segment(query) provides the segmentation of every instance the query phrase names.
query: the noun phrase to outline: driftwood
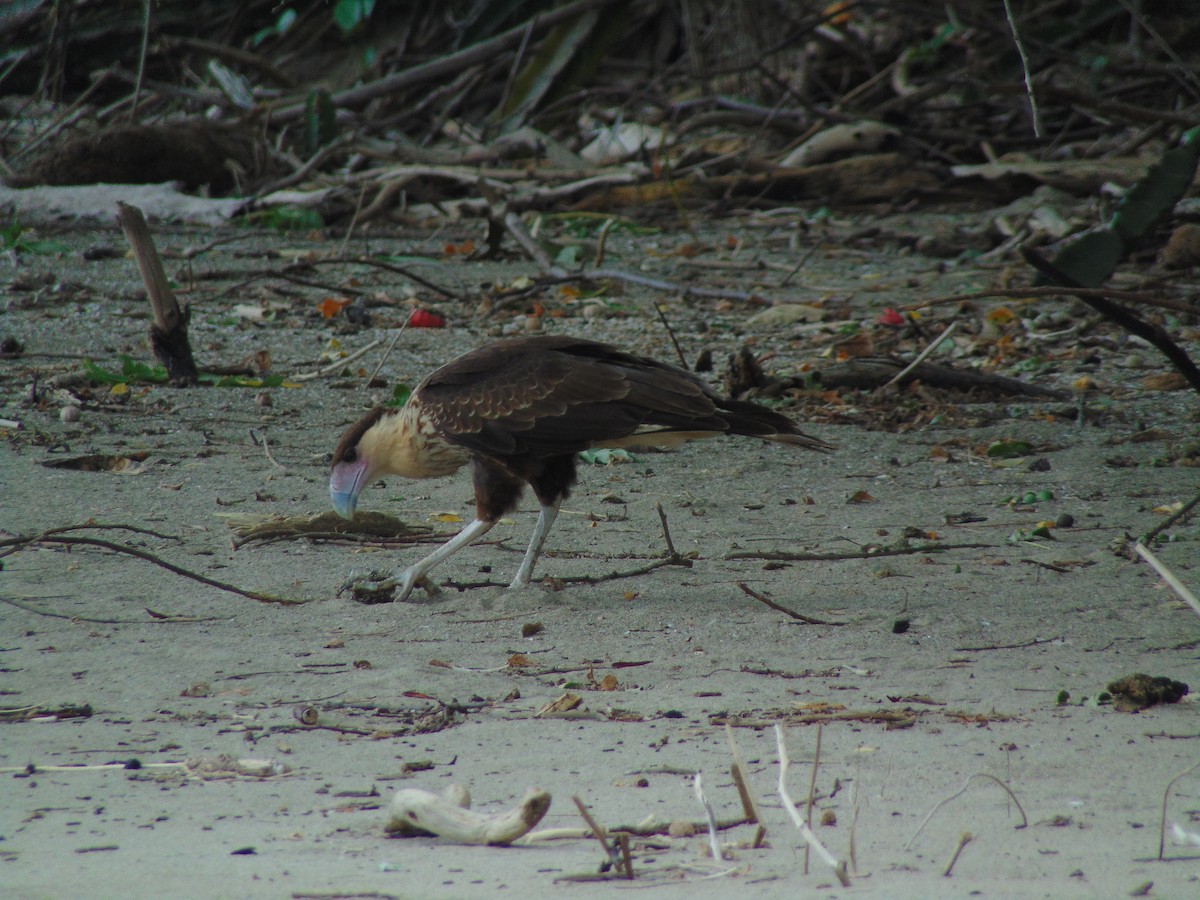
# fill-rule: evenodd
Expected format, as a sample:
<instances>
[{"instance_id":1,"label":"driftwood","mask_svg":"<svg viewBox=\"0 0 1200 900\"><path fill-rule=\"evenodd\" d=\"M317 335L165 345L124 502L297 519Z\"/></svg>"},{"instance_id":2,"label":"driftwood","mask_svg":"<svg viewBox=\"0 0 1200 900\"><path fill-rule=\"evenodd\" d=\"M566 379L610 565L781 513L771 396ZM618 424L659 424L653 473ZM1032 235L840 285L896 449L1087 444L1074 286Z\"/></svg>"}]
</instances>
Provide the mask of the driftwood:
<instances>
[{"instance_id":1,"label":"driftwood","mask_svg":"<svg viewBox=\"0 0 1200 900\"><path fill-rule=\"evenodd\" d=\"M461 843L488 845L507 845L526 834L540 822L550 807L551 798L548 792L537 789L528 790L518 806L496 815L486 816L469 809L471 799L465 789L452 784L443 795L417 789L400 790L393 799L385 829L390 834L398 836L437 836Z\"/></svg>"}]
</instances>

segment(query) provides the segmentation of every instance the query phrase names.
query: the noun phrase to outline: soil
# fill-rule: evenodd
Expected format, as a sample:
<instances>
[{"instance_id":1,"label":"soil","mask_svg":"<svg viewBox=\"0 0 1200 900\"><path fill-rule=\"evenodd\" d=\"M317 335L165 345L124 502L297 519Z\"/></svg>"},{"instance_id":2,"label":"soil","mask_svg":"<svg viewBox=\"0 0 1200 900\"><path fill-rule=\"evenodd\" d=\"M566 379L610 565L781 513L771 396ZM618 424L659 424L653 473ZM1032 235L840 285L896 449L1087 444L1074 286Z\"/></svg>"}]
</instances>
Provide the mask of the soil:
<instances>
[{"instance_id":1,"label":"soil","mask_svg":"<svg viewBox=\"0 0 1200 900\"><path fill-rule=\"evenodd\" d=\"M74 526L67 536L106 540L224 584L302 603L262 602L113 549L45 540L11 544L0 574L0 883L4 897L439 897L609 895L794 897L1183 897L1200 895L1198 850L1174 843L1173 827L1200 832L1200 771L1194 769L1200 732L1193 694L1131 714L1099 699L1113 681L1134 674L1200 683L1200 621L1147 565L1121 551L1196 494L1194 394L1143 390L1141 380L1167 364L1067 300L987 301L927 310L921 332L877 324L884 308L1001 283L1002 268L914 253L912 237L976 227L986 213L838 215L807 231L795 214L734 216L691 233L610 234L607 265L692 285L723 286L820 306L820 322L754 327L755 305L629 288L593 301L556 289L488 311L479 290L534 274L526 260L480 263L443 253L443 245L481 237L477 225L375 235L349 252L395 252L416 272L471 299L450 302L394 272L327 265L296 279L251 278L309 254L338 254L341 239L155 226L157 242L193 311L191 339L202 367L270 353L271 372L291 377L320 369L322 352L384 344L338 371L282 387L177 388L132 382L117 390L78 379L84 359L118 370L122 352L144 362L148 310L131 260L82 250L124 246L112 227L42 229L67 246L54 256L25 255L6 273L0 336L21 342L24 354L0 360L0 418L13 420L0 447L0 529L12 539ZM534 329L602 338L639 353L676 359L656 302L689 361L711 349L718 369L747 341L774 377L819 371L855 322L885 351L910 358L955 317L962 325L943 361L969 368L998 346L980 339L990 321L1015 339L999 370L1079 399L976 396L918 386L888 393L796 391L784 408L839 451L823 456L742 438L583 468L529 591L505 591L535 518L532 498L488 537L436 569L439 595L365 606L342 589L350 577L406 565L472 515L468 477L373 486L360 505L430 530L418 543L300 537L238 544L229 525L240 517L314 515L327 510L327 460L341 430L370 406L460 352L504 333ZM466 787L485 814L512 808L530 786L549 790L553 804L538 830L583 828L573 796L605 827L704 822L695 772L718 821L742 817L725 724L733 728L767 831L761 848L749 823L721 831L727 859L713 861L706 834L633 838L634 881L568 884L606 861L595 838L578 835L503 849L384 835L387 807L396 789ZM813 799L814 832L851 873L847 889L805 844L779 801L775 722L784 723L793 800ZM1155 551L1186 585L1200 585L1194 520L1183 519ZM317 310L341 285L367 291L367 327ZM448 328L407 328L384 358L412 294L448 317ZM47 466L92 453L125 458L118 472ZM1016 460L989 460L985 448L1002 438L1031 444ZM667 549L659 505L684 565L658 565ZM568 692L583 702L572 712L538 713ZM1158 860L1164 793L1168 799L1166 861ZM986 314L1003 305L1018 310L1012 323ZM1073 328L1069 335L1039 342L1029 335ZM185 263L181 252L221 240ZM822 558L768 559L774 551Z\"/></svg>"}]
</instances>

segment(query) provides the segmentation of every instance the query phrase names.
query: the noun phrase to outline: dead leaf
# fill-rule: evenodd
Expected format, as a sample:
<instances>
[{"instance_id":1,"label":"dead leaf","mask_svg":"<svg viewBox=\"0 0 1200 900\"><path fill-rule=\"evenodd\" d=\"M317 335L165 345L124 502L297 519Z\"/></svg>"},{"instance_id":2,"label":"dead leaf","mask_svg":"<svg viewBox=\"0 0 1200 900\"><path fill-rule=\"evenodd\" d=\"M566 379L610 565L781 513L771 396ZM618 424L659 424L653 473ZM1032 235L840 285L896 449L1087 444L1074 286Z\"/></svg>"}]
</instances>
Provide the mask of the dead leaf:
<instances>
[{"instance_id":1,"label":"dead leaf","mask_svg":"<svg viewBox=\"0 0 1200 900\"><path fill-rule=\"evenodd\" d=\"M576 709L582 705L582 697L571 693L567 693L545 705L536 712L535 718L551 714L567 712Z\"/></svg>"}]
</instances>

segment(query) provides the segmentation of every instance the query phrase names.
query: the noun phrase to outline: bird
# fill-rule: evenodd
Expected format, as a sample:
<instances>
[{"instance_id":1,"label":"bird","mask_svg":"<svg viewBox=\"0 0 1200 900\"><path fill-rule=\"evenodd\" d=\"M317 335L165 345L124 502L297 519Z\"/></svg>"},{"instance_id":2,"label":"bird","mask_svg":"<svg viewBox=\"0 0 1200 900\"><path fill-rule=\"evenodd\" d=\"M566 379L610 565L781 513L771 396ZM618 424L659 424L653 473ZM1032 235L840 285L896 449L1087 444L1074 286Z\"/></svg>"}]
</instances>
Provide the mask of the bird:
<instances>
[{"instance_id":1,"label":"bird","mask_svg":"<svg viewBox=\"0 0 1200 900\"><path fill-rule=\"evenodd\" d=\"M370 589L395 592L394 600L405 601L419 583L431 594L437 590L426 577L434 567L489 532L501 517L516 508L525 486L531 487L541 507L530 542L510 588L528 587L536 564L561 505L576 481L576 454L587 449L634 447L672 448L688 440L738 434L824 453L836 447L805 433L787 416L752 402L723 397L698 376L682 368L626 352L606 343L561 335L538 335L499 340L461 355L424 377L402 407L376 407L345 430L333 454L329 486L332 507L343 518L352 519L363 488L385 475L422 478L447 476L470 464L476 504L475 518L435 551Z\"/></svg>"}]
</instances>

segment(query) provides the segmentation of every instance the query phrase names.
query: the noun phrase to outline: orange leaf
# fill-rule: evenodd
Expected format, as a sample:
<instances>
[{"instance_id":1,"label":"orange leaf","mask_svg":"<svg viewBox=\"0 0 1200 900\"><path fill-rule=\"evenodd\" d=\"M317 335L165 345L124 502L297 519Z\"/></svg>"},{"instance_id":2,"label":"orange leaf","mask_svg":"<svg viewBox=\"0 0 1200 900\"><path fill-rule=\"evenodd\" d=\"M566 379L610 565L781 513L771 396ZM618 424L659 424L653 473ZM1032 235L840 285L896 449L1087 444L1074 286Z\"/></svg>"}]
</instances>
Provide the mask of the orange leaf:
<instances>
[{"instance_id":1,"label":"orange leaf","mask_svg":"<svg viewBox=\"0 0 1200 900\"><path fill-rule=\"evenodd\" d=\"M514 668L531 667L533 663L525 654L519 653L514 653L507 659L507 666Z\"/></svg>"},{"instance_id":2,"label":"orange leaf","mask_svg":"<svg viewBox=\"0 0 1200 900\"><path fill-rule=\"evenodd\" d=\"M352 301L346 298L327 297L317 304L317 308L325 318L332 318L336 316L346 307L350 305Z\"/></svg>"}]
</instances>

